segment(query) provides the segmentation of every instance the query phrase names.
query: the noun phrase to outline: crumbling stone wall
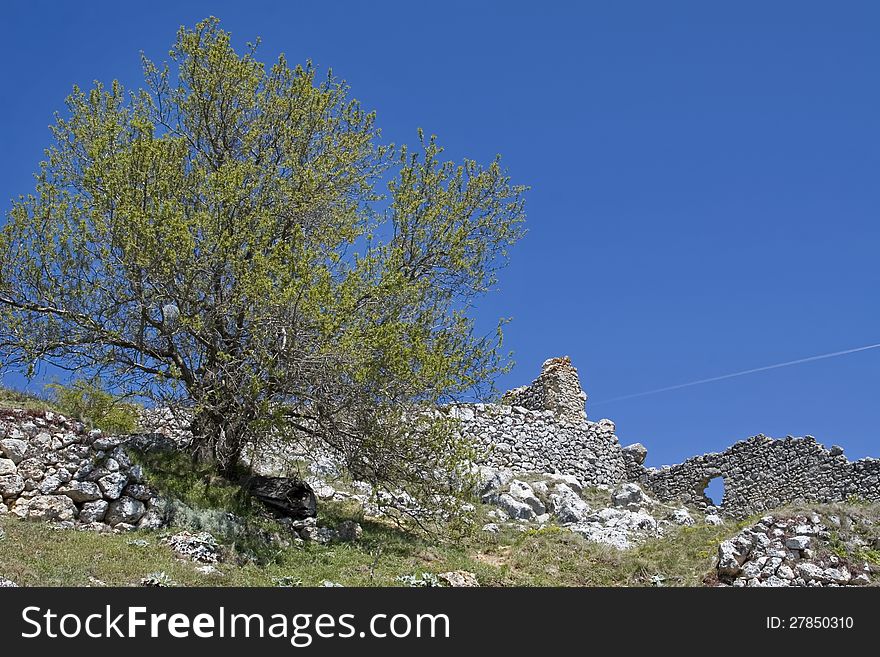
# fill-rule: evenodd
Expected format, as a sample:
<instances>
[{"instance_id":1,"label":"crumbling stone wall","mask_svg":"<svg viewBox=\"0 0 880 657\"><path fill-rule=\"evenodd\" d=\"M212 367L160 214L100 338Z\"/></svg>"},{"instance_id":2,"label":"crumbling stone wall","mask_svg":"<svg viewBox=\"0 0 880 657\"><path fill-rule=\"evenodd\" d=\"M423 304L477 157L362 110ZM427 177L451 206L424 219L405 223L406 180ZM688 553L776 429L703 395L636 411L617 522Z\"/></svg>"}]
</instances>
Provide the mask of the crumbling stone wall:
<instances>
[{"instance_id":1,"label":"crumbling stone wall","mask_svg":"<svg viewBox=\"0 0 880 657\"><path fill-rule=\"evenodd\" d=\"M530 385L517 388L506 393L502 401L505 405L516 406L535 411L551 411L558 422L578 425L587 420L585 408L587 396L582 389L577 371L572 364L569 357L549 358L543 363L541 373Z\"/></svg>"},{"instance_id":2,"label":"crumbling stone wall","mask_svg":"<svg viewBox=\"0 0 880 657\"><path fill-rule=\"evenodd\" d=\"M705 495L705 488L713 478L723 477L725 491L720 510L725 514L736 517L743 517L797 501L821 502L844 501L853 496L870 501L880 501L880 459L868 458L850 462L838 446L827 449L812 437L775 439L760 435L736 443L725 451L697 456L676 465L660 469L628 468L628 474L662 500L678 499L684 502L704 506L712 503Z\"/></svg>"},{"instance_id":3,"label":"crumbling stone wall","mask_svg":"<svg viewBox=\"0 0 880 657\"><path fill-rule=\"evenodd\" d=\"M0 515L11 514L23 519L55 521L69 527L80 526L102 531L161 527L162 521L157 495L144 481L140 467L132 463L124 448L125 442L136 438L105 437L99 430L86 430L82 424L50 411L0 410Z\"/></svg>"},{"instance_id":4,"label":"crumbling stone wall","mask_svg":"<svg viewBox=\"0 0 880 657\"><path fill-rule=\"evenodd\" d=\"M478 463L498 468L509 468L522 472L536 472L575 475L585 486L612 486L624 481L626 473L624 460L613 422L606 420L595 422L583 421L577 425L559 419L553 411L534 411L518 406L475 404L451 407L446 411L459 420L462 433L473 440L478 449Z\"/></svg>"}]
</instances>

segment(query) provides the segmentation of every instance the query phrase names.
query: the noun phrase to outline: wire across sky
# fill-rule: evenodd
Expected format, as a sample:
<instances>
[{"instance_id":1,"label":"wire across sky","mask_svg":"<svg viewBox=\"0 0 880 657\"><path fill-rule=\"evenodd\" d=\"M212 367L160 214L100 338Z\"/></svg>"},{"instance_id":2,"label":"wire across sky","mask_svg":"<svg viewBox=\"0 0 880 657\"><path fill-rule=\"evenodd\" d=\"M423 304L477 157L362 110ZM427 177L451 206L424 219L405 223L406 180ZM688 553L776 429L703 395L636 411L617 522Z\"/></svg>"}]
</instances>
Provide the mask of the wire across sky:
<instances>
[{"instance_id":1,"label":"wire across sky","mask_svg":"<svg viewBox=\"0 0 880 657\"><path fill-rule=\"evenodd\" d=\"M698 380L651 390L615 397L590 403L594 406L656 394L718 381L800 364L880 348L880 343L868 345L840 351L831 352L784 362Z\"/></svg>"}]
</instances>

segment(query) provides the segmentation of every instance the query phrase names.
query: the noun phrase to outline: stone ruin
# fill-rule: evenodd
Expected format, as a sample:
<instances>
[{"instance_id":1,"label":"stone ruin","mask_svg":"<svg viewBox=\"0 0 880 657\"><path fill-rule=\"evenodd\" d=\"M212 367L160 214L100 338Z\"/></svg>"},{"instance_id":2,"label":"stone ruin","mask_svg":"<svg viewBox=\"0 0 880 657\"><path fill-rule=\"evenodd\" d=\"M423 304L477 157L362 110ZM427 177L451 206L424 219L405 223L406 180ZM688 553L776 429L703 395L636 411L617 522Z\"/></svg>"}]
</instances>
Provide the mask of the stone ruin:
<instances>
[{"instance_id":1,"label":"stone ruin","mask_svg":"<svg viewBox=\"0 0 880 657\"><path fill-rule=\"evenodd\" d=\"M160 527L163 523L156 492L144 482L142 469L132 462L125 448L126 438L104 436L99 430L88 430L80 423L49 411L0 410L0 515L11 514L22 519L54 521L62 526L78 526L101 531Z\"/></svg>"},{"instance_id":2,"label":"stone ruin","mask_svg":"<svg viewBox=\"0 0 880 657\"><path fill-rule=\"evenodd\" d=\"M614 487L635 482L661 502L677 501L705 509L713 504L704 493L710 481L721 476L726 490L719 511L726 516L743 517L789 503L845 501L853 497L880 502L880 459L868 458L850 462L839 447L825 448L812 437L775 439L759 435L739 442L722 452L696 456L676 465L658 469L644 467L647 450L640 444L621 446L611 420L588 421L585 406L587 398L571 360L566 357L547 360L534 383L508 392L498 404L452 404L439 410L458 420L461 433L476 444L478 464L525 473L546 473L576 477L584 487ZM141 437L108 437L52 412L0 411L0 513L102 529L124 529L162 525L161 501L143 480L140 468L132 463L125 449L128 443Z\"/></svg>"},{"instance_id":3,"label":"stone ruin","mask_svg":"<svg viewBox=\"0 0 880 657\"><path fill-rule=\"evenodd\" d=\"M658 469L644 467L648 449L638 443L623 447L615 434L615 424L609 420L588 421L585 408L586 396L581 387L578 374L567 357L546 360L538 377L531 385L513 390L503 396L501 405L479 404L454 406L450 411L460 420L463 432L481 446L480 463L525 472L545 472L577 476L585 486L615 486L625 483L637 483L661 501L678 501L702 508L713 506L705 491L712 479L723 478L725 493L719 509L723 515L744 517L789 503L846 501L851 498L880 502L880 459L871 457L849 462L840 447L825 448L812 437L775 439L760 435L738 442L723 452L698 455L679 464Z\"/></svg>"},{"instance_id":4,"label":"stone ruin","mask_svg":"<svg viewBox=\"0 0 880 657\"><path fill-rule=\"evenodd\" d=\"M587 420L585 405L588 397L582 389L577 371L572 364L569 356L547 359L543 364L540 375L529 385L510 390L503 396L502 403L511 406L517 406L533 411L551 411L555 419L560 422L579 425Z\"/></svg>"}]
</instances>

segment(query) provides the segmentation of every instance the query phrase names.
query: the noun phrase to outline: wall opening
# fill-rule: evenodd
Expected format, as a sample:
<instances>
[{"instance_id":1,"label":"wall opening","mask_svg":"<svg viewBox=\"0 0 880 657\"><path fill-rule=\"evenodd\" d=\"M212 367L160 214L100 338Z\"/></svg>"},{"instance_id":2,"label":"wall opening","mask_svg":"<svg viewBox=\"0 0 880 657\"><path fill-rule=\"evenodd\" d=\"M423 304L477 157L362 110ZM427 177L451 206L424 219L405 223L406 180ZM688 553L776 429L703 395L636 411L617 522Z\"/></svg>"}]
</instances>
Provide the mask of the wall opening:
<instances>
[{"instance_id":1,"label":"wall opening","mask_svg":"<svg viewBox=\"0 0 880 657\"><path fill-rule=\"evenodd\" d=\"M704 491L705 496L714 506L719 507L721 506L724 496L725 490L723 477L718 476L711 479L707 484Z\"/></svg>"}]
</instances>

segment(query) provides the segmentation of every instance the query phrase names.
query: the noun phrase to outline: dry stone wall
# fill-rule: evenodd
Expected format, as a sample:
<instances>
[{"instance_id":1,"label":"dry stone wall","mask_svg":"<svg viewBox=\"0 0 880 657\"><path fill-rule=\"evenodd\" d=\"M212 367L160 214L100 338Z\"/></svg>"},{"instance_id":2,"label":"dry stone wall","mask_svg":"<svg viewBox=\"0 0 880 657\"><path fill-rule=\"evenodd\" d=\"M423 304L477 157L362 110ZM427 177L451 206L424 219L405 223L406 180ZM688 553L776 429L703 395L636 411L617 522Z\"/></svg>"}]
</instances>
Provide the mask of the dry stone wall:
<instances>
[{"instance_id":1,"label":"dry stone wall","mask_svg":"<svg viewBox=\"0 0 880 657\"><path fill-rule=\"evenodd\" d=\"M713 504L704 493L711 479L723 478L725 491L720 511L728 516L743 517L796 501L845 501L851 497L880 502L880 459L868 458L850 462L838 446L827 449L811 437L775 440L761 435L736 443L723 452L700 455L663 469L644 468L647 450L640 443L621 447L611 420L587 421L584 405L586 399L575 368L567 357L547 360L533 384L506 393L501 404L457 404L440 409L459 421L461 432L475 444L478 464L521 472L573 475L585 486L614 486L635 481L661 501L678 501L704 508ZM124 447L131 442L144 450L156 441L179 442L187 435L172 418L164 418L175 430L124 438L105 437L55 413L0 410L0 515L11 514L28 519L46 519L74 525L119 529L161 526L163 518L162 502L143 480L141 470L131 462Z\"/></svg>"},{"instance_id":2,"label":"dry stone wall","mask_svg":"<svg viewBox=\"0 0 880 657\"><path fill-rule=\"evenodd\" d=\"M577 370L573 366L568 356L545 360L540 374L530 385L520 387L507 392L502 399L503 405L516 406L535 411L550 411L559 422L577 425L587 420L585 408L587 397L581 386Z\"/></svg>"},{"instance_id":3,"label":"dry stone wall","mask_svg":"<svg viewBox=\"0 0 880 657\"><path fill-rule=\"evenodd\" d=\"M144 483L141 468L132 463L124 448L125 438L103 436L99 430L86 430L83 425L58 414L46 411L0 410L0 515L11 514L22 519L54 521L70 527L78 526L101 531L161 527L162 521L156 493Z\"/></svg>"},{"instance_id":4,"label":"dry stone wall","mask_svg":"<svg viewBox=\"0 0 880 657\"><path fill-rule=\"evenodd\" d=\"M803 501L814 502L845 501L851 497L880 502L880 460L872 457L850 462L839 447L825 448L812 437L775 439L759 435L735 444L723 452L706 454L689 459L680 464L660 469L648 469L630 464L629 475L662 500L676 499L699 506L712 504L704 492L711 479L722 477L724 484L724 495L720 510L726 515L743 517L775 508L787 503Z\"/></svg>"},{"instance_id":5,"label":"dry stone wall","mask_svg":"<svg viewBox=\"0 0 880 657\"><path fill-rule=\"evenodd\" d=\"M473 440L478 449L478 463L497 468L506 468L521 472L550 473L576 476L586 486L612 486L625 481L625 465L620 445L614 433L616 426L609 420L572 424L562 421L551 411L532 411L518 406L475 404L452 407L448 412L460 421L462 433Z\"/></svg>"}]
</instances>

